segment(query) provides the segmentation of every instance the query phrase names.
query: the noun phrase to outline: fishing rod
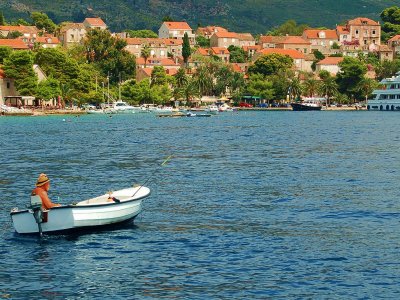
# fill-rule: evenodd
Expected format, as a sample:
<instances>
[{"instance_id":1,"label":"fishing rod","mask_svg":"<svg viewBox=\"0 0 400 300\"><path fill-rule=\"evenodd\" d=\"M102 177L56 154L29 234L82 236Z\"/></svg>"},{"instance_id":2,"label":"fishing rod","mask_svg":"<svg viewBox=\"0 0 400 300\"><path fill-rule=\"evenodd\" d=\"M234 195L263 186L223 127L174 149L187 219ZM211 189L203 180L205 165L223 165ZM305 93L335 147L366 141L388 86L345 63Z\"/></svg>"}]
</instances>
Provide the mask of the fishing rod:
<instances>
[{"instance_id":1,"label":"fishing rod","mask_svg":"<svg viewBox=\"0 0 400 300\"><path fill-rule=\"evenodd\" d=\"M157 171L159 171L160 168L161 167L165 165L173 156L174 155L171 155L169 156L163 161L159 167L159 168L156 168L145 181L135 192L132 197L133 198L146 183L154 176Z\"/></svg>"}]
</instances>

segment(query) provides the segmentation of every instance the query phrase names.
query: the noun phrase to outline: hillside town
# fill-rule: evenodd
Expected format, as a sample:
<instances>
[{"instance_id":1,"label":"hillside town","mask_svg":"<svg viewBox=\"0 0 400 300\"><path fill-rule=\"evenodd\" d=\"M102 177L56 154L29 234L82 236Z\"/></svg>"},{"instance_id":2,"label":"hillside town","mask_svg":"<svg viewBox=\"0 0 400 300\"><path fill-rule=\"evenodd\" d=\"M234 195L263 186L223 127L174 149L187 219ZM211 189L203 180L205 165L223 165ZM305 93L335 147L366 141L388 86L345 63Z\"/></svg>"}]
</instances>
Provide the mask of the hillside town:
<instances>
[{"instance_id":1,"label":"hillside town","mask_svg":"<svg viewBox=\"0 0 400 300\"><path fill-rule=\"evenodd\" d=\"M215 60L229 68L232 72L240 74L245 82L249 80L256 64L263 57L274 55L289 57L292 62L289 68L292 73L292 78L298 78L303 84L305 80L322 81L318 74L322 72L333 78L340 73L343 60L350 58L356 59L373 57L377 63L392 62L400 52L400 35L394 36L382 43L380 22L362 17L358 17L332 29L320 29L306 28L301 35L261 35L256 37L246 32L232 32L220 26L209 26L193 28L185 21L165 21L160 24L157 37L131 37L129 32L110 33L113 38L124 41L124 50L135 57L134 77L136 86L145 79L151 81L153 71L162 69L166 76L173 77L180 73L189 78L198 73L201 66L207 63L208 59ZM80 23L61 23L53 33L33 25L0 25L0 48L11 48L14 52L23 51L35 52L44 49L60 49L67 51L79 45L84 45L90 31L108 31L107 24L100 18L86 18ZM3 67L0 71L0 104L7 105L34 106L41 105L54 106L61 105L59 97L43 98L38 102L35 94L28 95L20 92L14 83L14 78L8 76ZM210 98L211 102L222 97L232 99L235 90L227 85L217 93L215 89L201 90L199 94L194 93L189 98L198 105ZM263 100L261 102L286 101L287 85L281 93L265 94L257 94L256 89L241 90L239 97L249 93ZM104 102L104 91L110 83L109 73L104 75L102 79L96 77L95 88L103 88L102 98ZM41 64L32 64L39 82L47 80L49 76ZM378 77L376 68L365 59L366 65L365 77L375 81ZM124 81L134 79L125 77L112 87L115 95ZM289 96L297 97L301 95L317 96L317 91L306 91ZM170 100L186 98L174 95L173 84L168 82L171 89ZM189 41L190 48L189 55L183 53L185 38ZM357 96L365 98L371 91L369 90ZM243 54L243 60L238 54Z\"/></svg>"}]
</instances>

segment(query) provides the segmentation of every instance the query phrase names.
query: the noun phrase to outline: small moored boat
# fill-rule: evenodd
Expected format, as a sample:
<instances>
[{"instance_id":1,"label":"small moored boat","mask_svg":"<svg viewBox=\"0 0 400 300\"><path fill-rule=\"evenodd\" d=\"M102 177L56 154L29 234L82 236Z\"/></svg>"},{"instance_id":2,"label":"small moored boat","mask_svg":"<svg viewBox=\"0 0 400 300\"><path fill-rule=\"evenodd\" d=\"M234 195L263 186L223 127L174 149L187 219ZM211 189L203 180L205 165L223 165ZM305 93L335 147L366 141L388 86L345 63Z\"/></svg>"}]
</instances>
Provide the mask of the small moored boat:
<instances>
[{"instance_id":1,"label":"small moored boat","mask_svg":"<svg viewBox=\"0 0 400 300\"><path fill-rule=\"evenodd\" d=\"M146 197L150 195L150 189L143 186L124 189L112 192L93 198L69 205L55 207L47 211L41 211L41 200L36 198L37 196L33 196L31 202L31 208L22 210L15 208L10 213L14 227L17 233L25 234L40 233L44 232L55 233L74 230L101 226L120 223L134 218L140 213L141 209L142 200Z\"/></svg>"}]
</instances>

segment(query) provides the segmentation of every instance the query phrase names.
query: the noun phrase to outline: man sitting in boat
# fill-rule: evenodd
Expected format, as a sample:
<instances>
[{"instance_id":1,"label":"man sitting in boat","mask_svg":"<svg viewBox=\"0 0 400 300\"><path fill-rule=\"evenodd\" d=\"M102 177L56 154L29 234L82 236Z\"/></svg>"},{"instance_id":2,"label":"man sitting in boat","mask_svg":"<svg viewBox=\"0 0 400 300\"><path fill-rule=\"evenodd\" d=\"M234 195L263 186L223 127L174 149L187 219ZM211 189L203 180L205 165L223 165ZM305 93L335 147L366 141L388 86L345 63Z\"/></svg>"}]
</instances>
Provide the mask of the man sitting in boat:
<instances>
[{"instance_id":1,"label":"man sitting in boat","mask_svg":"<svg viewBox=\"0 0 400 300\"><path fill-rule=\"evenodd\" d=\"M42 203L42 207L44 210L48 210L52 208L53 207L61 206L61 204L57 204L53 203L52 202L49 198L47 193L50 188L50 181L46 174L42 173L37 180L36 184L36 188L32 191L31 195L33 196L38 195L41 199Z\"/></svg>"}]
</instances>

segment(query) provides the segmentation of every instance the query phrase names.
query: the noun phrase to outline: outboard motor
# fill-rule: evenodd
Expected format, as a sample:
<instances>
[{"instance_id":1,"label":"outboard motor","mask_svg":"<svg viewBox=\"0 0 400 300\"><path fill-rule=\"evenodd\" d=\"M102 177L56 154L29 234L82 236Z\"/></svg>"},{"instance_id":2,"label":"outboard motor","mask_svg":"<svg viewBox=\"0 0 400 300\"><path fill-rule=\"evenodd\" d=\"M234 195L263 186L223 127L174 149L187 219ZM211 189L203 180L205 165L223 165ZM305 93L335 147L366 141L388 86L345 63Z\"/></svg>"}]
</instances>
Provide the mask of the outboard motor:
<instances>
[{"instance_id":1,"label":"outboard motor","mask_svg":"<svg viewBox=\"0 0 400 300\"><path fill-rule=\"evenodd\" d=\"M40 196L36 195L32 195L31 197L30 206L29 208L33 211L33 215L37 224L38 224L38 228L40 237L42 237L42 229L41 224L43 221L42 217L43 219L42 202Z\"/></svg>"}]
</instances>

